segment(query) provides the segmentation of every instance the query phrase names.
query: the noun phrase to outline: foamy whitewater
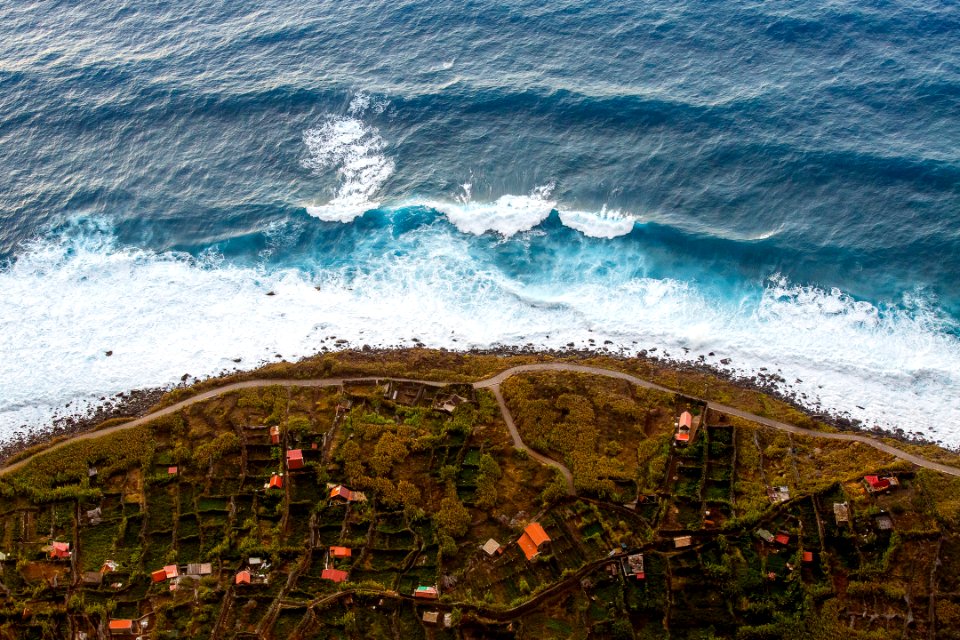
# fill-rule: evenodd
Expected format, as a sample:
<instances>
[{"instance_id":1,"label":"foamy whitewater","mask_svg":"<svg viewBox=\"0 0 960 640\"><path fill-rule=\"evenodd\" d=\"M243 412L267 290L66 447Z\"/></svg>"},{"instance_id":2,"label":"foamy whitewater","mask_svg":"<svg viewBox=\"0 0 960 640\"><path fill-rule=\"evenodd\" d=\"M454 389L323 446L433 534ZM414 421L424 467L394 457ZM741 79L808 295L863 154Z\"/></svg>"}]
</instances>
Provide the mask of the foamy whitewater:
<instances>
[{"instance_id":1,"label":"foamy whitewater","mask_svg":"<svg viewBox=\"0 0 960 640\"><path fill-rule=\"evenodd\" d=\"M479 10L471 4L244 2L141 3L91 0L64 11L59 4L5 3L0 14L0 358L0 440L122 392L307 356L326 348L376 346L600 348L708 363L746 377L766 369L811 408L960 446L960 117L960 12L955 4L921 0L878 8L860 3L583 3L512 0Z\"/></svg>"}]
</instances>

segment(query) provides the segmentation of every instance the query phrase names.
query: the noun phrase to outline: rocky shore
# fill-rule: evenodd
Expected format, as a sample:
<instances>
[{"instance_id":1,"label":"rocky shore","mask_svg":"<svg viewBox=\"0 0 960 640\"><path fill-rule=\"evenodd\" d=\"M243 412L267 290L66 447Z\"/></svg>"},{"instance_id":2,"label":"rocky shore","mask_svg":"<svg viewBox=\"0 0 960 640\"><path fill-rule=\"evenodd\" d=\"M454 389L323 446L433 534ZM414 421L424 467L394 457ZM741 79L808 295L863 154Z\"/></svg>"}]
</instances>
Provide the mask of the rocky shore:
<instances>
[{"instance_id":1,"label":"rocky shore","mask_svg":"<svg viewBox=\"0 0 960 640\"><path fill-rule=\"evenodd\" d=\"M749 390L759 391L788 404L824 423L844 431L879 435L912 444L935 444L943 447L942 442L926 439L920 434L899 429L888 431L878 427L868 428L859 421L839 413L828 411L805 395L790 390L790 383L777 372L762 370L750 375L743 375L730 366L730 360L720 361L726 368L706 363L702 355L697 361L678 360L654 349L634 353L599 345L592 348L573 348L555 349L532 346L507 346L501 345L485 349L470 349L462 352L478 355L510 356L515 355L541 355L556 358L586 359L600 356L624 361L638 359L679 371L706 373ZM80 413L69 413L70 406L64 408L65 414L57 416L47 428L24 426L6 442L0 443L0 464L22 451L40 444L92 430L104 421L116 418L133 418L142 416L170 390L166 388L139 389L100 399L100 403ZM414 346L376 347L364 345L355 349L368 353L387 353L400 350L426 348L419 340ZM206 379L229 378L241 371L234 369ZM328 353L340 350L324 347L317 353ZM344 342L337 347L347 350L351 347ZM179 386L188 386L186 374Z\"/></svg>"},{"instance_id":2,"label":"rocky shore","mask_svg":"<svg viewBox=\"0 0 960 640\"><path fill-rule=\"evenodd\" d=\"M7 441L0 443L0 462L4 462L21 451L43 443L92 430L105 421L116 418L131 418L143 416L157 403L168 390L163 388L139 389L120 393L110 398L101 398L99 404L91 406L86 412L57 415L48 427L29 427L24 426ZM63 409L69 413L70 406Z\"/></svg>"}]
</instances>

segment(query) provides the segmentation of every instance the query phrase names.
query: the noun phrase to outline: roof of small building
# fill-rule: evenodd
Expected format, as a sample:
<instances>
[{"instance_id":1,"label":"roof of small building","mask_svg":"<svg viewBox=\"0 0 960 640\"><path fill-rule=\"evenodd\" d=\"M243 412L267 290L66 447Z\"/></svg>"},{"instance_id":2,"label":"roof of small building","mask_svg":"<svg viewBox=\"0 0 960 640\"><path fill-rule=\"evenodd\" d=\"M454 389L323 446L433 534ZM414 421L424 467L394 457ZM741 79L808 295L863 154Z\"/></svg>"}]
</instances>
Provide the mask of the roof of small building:
<instances>
[{"instance_id":1,"label":"roof of small building","mask_svg":"<svg viewBox=\"0 0 960 640\"><path fill-rule=\"evenodd\" d=\"M166 565L163 569L167 578L173 578L178 577L179 573L177 565Z\"/></svg>"},{"instance_id":2,"label":"roof of small building","mask_svg":"<svg viewBox=\"0 0 960 640\"><path fill-rule=\"evenodd\" d=\"M351 500L353 496L353 492L349 489L342 485L337 485L331 488L329 496L331 498L342 498L347 500Z\"/></svg>"},{"instance_id":3,"label":"roof of small building","mask_svg":"<svg viewBox=\"0 0 960 640\"><path fill-rule=\"evenodd\" d=\"M802 558L804 563L812 563L813 561L813 552L811 551L805 551L803 552L803 556Z\"/></svg>"},{"instance_id":4,"label":"roof of small building","mask_svg":"<svg viewBox=\"0 0 960 640\"><path fill-rule=\"evenodd\" d=\"M346 580L348 576L348 572L336 569L326 569L322 571L321 578L331 580L338 583Z\"/></svg>"},{"instance_id":5,"label":"roof of small building","mask_svg":"<svg viewBox=\"0 0 960 640\"><path fill-rule=\"evenodd\" d=\"M167 578L166 572L162 569L152 571L151 575L151 579L155 582L164 582Z\"/></svg>"},{"instance_id":6,"label":"roof of small building","mask_svg":"<svg viewBox=\"0 0 960 640\"><path fill-rule=\"evenodd\" d=\"M541 525L536 522L531 522L524 528L524 533L529 536L534 543L538 546L551 540Z\"/></svg>"},{"instance_id":7,"label":"roof of small building","mask_svg":"<svg viewBox=\"0 0 960 640\"><path fill-rule=\"evenodd\" d=\"M518 544L528 560L531 560L539 554L539 550L526 533L524 533L518 540Z\"/></svg>"},{"instance_id":8,"label":"roof of small building","mask_svg":"<svg viewBox=\"0 0 960 640\"><path fill-rule=\"evenodd\" d=\"M689 546L692 544L692 536L681 536L679 537L675 537L673 541L674 541L675 548L681 548Z\"/></svg>"},{"instance_id":9,"label":"roof of small building","mask_svg":"<svg viewBox=\"0 0 960 640\"><path fill-rule=\"evenodd\" d=\"M684 411L679 418L679 424L682 428L684 426L690 428L692 425L692 415L688 411Z\"/></svg>"},{"instance_id":10,"label":"roof of small building","mask_svg":"<svg viewBox=\"0 0 960 640\"><path fill-rule=\"evenodd\" d=\"M677 433L675 437L676 441L689 441L690 437L689 433Z\"/></svg>"},{"instance_id":11,"label":"roof of small building","mask_svg":"<svg viewBox=\"0 0 960 640\"><path fill-rule=\"evenodd\" d=\"M171 466L167 468L168 475L176 475L178 472L178 467L176 466Z\"/></svg>"},{"instance_id":12,"label":"roof of small building","mask_svg":"<svg viewBox=\"0 0 960 640\"><path fill-rule=\"evenodd\" d=\"M301 449L297 449L293 450L287 450L287 459L290 460L298 460L296 459L302 460L303 456L303 453Z\"/></svg>"},{"instance_id":13,"label":"roof of small building","mask_svg":"<svg viewBox=\"0 0 960 640\"><path fill-rule=\"evenodd\" d=\"M283 487L283 477L277 474L273 474L268 483L268 488L278 488L278 489Z\"/></svg>"},{"instance_id":14,"label":"roof of small building","mask_svg":"<svg viewBox=\"0 0 960 640\"><path fill-rule=\"evenodd\" d=\"M351 557L352 553L351 549L347 547L341 546L332 546L328 549L330 554L336 557Z\"/></svg>"},{"instance_id":15,"label":"roof of small building","mask_svg":"<svg viewBox=\"0 0 960 640\"><path fill-rule=\"evenodd\" d=\"M133 626L133 621L129 619L115 619L109 621L108 626L109 630L131 630Z\"/></svg>"},{"instance_id":16,"label":"roof of small building","mask_svg":"<svg viewBox=\"0 0 960 640\"><path fill-rule=\"evenodd\" d=\"M497 541L491 538L482 546L483 551L492 556L500 550L501 546Z\"/></svg>"},{"instance_id":17,"label":"roof of small building","mask_svg":"<svg viewBox=\"0 0 960 640\"><path fill-rule=\"evenodd\" d=\"M422 585L417 587L414 591L414 597L425 598L435 598L438 596L438 592L435 586L424 586Z\"/></svg>"},{"instance_id":18,"label":"roof of small building","mask_svg":"<svg viewBox=\"0 0 960 640\"><path fill-rule=\"evenodd\" d=\"M782 545L787 545L790 541L790 537L786 534L780 533L775 536L775 541Z\"/></svg>"},{"instance_id":19,"label":"roof of small building","mask_svg":"<svg viewBox=\"0 0 960 640\"><path fill-rule=\"evenodd\" d=\"M433 611L435 612L424 612L422 619L425 623L437 624L439 620L439 612Z\"/></svg>"},{"instance_id":20,"label":"roof of small building","mask_svg":"<svg viewBox=\"0 0 960 640\"><path fill-rule=\"evenodd\" d=\"M235 577L235 584L239 585L242 584L251 584L251 574L249 570L244 570L237 573Z\"/></svg>"},{"instance_id":21,"label":"roof of small building","mask_svg":"<svg viewBox=\"0 0 960 640\"><path fill-rule=\"evenodd\" d=\"M849 517L849 508L847 502L841 503L834 503L833 508L835 517L838 522L843 522L848 521Z\"/></svg>"},{"instance_id":22,"label":"roof of small building","mask_svg":"<svg viewBox=\"0 0 960 640\"><path fill-rule=\"evenodd\" d=\"M875 475L867 475L869 476L864 476L864 480L875 490L880 490L885 489L891 486L889 479L885 478L881 478Z\"/></svg>"}]
</instances>

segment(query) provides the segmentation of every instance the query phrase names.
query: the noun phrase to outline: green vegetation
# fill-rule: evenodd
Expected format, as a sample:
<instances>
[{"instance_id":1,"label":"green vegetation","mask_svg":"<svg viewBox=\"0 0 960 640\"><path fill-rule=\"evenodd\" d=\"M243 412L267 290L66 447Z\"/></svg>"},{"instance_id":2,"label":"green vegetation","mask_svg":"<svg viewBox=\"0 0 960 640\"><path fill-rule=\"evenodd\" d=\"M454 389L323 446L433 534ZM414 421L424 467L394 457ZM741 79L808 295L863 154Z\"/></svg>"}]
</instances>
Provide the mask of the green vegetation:
<instances>
[{"instance_id":1,"label":"green vegetation","mask_svg":"<svg viewBox=\"0 0 960 640\"><path fill-rule=\"evenodd\" d=\"M356 353L317 357L301 365L274 365L256 375L294 378L373 373L382 379L332 388L266 386L223 395L140 427L73 441L0 478L0 577L0 637L95 637L108 619L145 620L150 637L283 638L503 637L532 638L866 638L960 637L960 479L908 466L870 447L793 435L714 413L680 395L648 391L605 377L555 372L517 375L500 386L524 442L572 470L577 496L568 496L565 476L514 445L491 394L462 384L444 388L386 381L385 376L471 380L542 356L507 358L417 351L392 354ZM676 373L648 361L601 361L698 394L714 395L805 424L789 407L690 372ZM550 538L531 560L517 542L529 523L538 523ZM695 415L694 439L683 447L674 443L674 422L684 409ZM887 493L869 493L861 478L867 473L895 474L899 484ZM455 394L465 400L450 413L434 407L435 401ZM438 586L437 602L413 599L415 587ZM644 577L631 577L626 557L642 553ZM70 543L70 559L51 558L50 543ZM179 577L154 581L151 573L176 564ZM303 466L287 468L290 451L301 451ZM329 568L346 572L345 582L330 581ZM845 505L846 518L835 518L835 505ZM330 547L348 547L351 553L331 555ZM492 538L501 548L481 549Z\"/></svg>"}]
</instances>

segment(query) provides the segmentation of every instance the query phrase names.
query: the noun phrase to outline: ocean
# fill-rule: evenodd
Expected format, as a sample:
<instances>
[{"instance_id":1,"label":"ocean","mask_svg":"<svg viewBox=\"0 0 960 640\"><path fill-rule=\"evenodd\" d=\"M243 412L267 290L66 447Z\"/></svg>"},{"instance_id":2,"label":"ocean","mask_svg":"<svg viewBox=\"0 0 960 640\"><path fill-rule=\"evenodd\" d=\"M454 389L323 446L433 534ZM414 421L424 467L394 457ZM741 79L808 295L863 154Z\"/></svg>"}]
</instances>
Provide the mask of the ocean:
<instances>
[{"instance_id":1,"label":"ocean","mask_svg":"<svg viewBox=\"0 0 960 640\"><path fill-rule=\"evenodd\" d=\"M414 345L462 349L508 346L600 348L708 363L743 376L767 369L812 407L886 429L901 429L957 447L960 436L960 5L932 0L799 2L448 2L87 2L7 2L0 11L0 440L132 388L152 387L341 347Z\"/></svg>"}]
</instances>

